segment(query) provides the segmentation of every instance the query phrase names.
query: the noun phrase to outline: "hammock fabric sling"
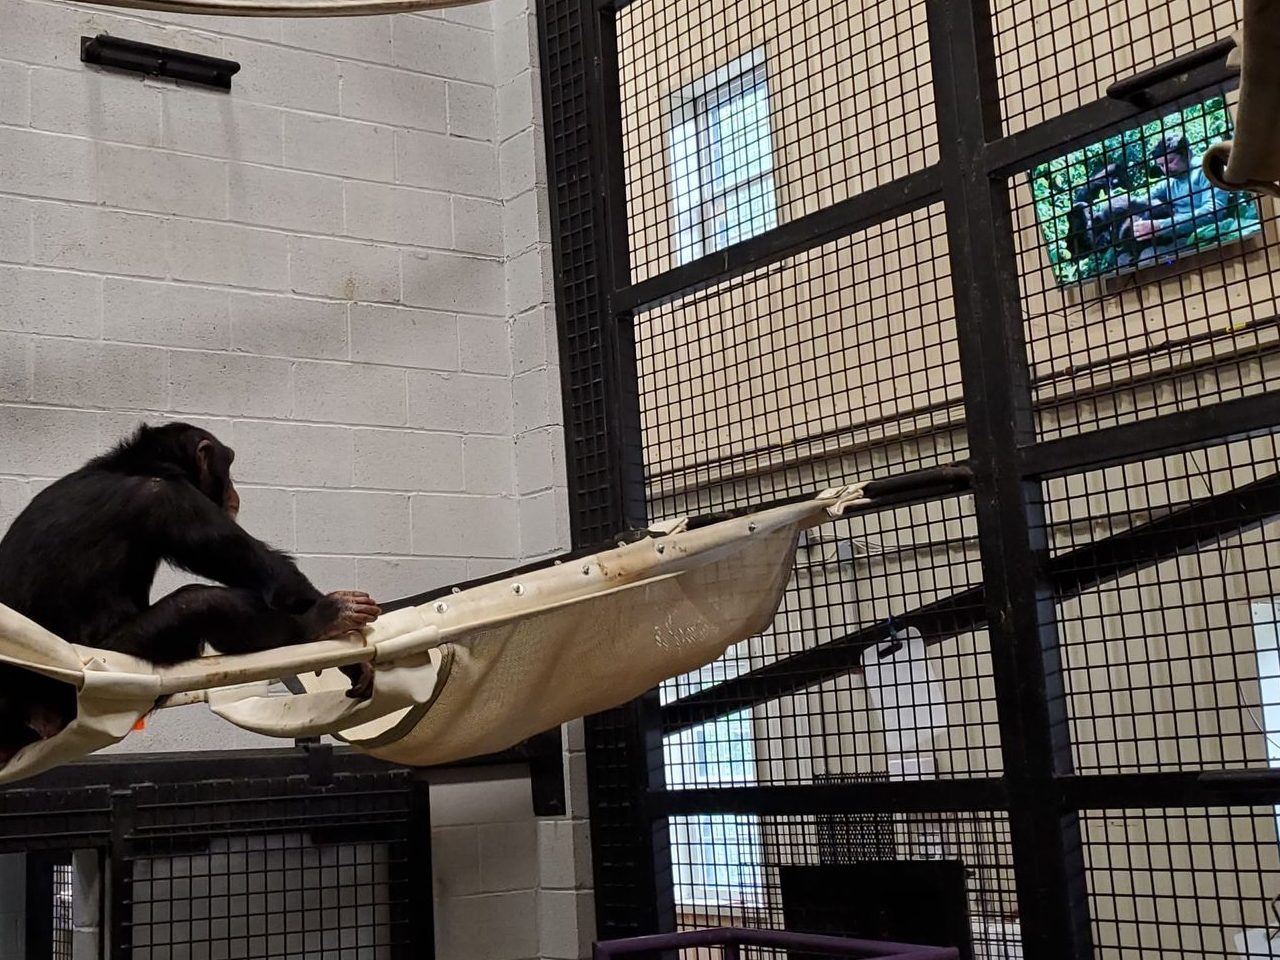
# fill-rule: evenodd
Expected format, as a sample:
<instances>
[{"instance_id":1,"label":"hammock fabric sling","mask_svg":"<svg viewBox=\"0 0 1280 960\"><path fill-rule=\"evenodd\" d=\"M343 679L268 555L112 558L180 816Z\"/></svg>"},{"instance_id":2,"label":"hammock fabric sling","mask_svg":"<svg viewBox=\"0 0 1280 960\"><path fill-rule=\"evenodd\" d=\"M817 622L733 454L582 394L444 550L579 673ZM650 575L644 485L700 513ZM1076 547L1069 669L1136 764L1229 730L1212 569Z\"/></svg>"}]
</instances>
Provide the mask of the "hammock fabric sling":
<instances>
[{"instance_id":1,"label":"hammock fabric sling","mask_svg":"<svg viewBox=\"0 0 1280 960\"><path fill-rule=\"evenodd\" d=\"M687 518L656 526L637 541L470 588L384 614L359 635L237 656L211 655L163 668L127 655L69 644L7 607L0 606L0 661L51 676L77 687L78 715L61 733L21 749L0 772L0 783L23 779L120 741L154 708L202 702L223 719L259 734L287 738L329 734L387 761L413 766L432 765L502 750L571 719L625 703L665 680L716 660L730 645L767 629L782 599L801 530L844 514L851 505L868 503L863 486L828 490L811 500L698 526ZM373 696L363 702L346 697L347 679L336 667L366 661L374 666ZM282 693L271 682L293 676L302 692Z\"/></svg>"}]
</instances>

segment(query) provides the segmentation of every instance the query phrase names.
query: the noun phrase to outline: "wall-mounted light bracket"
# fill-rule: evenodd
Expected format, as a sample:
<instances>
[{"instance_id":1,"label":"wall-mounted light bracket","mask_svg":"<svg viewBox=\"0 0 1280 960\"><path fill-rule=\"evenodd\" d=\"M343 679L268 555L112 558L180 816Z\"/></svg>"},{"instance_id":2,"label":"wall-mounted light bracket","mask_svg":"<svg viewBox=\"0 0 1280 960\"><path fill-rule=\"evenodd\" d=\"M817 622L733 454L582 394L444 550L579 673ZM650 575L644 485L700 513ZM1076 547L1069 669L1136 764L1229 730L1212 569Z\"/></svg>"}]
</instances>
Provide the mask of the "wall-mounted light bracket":
<instances>
[{"instance_id":1,"label":"wall-mounted light bracket","mask_svg":"<svg viewBox=\"0 0 1280 960\"><path fill-rule=\"evenodd\" d=\"M232 76L240 70L240 64L234 61L172 49L101 34L96 37L81 37L81 61L109 68L139 72L154 76L230 90Z\"/></svg>"}]
</instances>

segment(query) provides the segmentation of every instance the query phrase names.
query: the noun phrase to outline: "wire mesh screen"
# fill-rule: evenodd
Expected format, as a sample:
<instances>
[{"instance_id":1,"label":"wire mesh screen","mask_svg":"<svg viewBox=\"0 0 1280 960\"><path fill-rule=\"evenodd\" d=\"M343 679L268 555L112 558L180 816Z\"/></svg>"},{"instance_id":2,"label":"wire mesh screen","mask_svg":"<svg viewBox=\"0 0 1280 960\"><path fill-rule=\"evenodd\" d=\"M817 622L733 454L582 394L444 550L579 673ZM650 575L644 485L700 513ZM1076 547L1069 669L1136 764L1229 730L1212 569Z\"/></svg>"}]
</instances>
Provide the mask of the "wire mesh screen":
<instances>
[{"instance_id":1,"label":"wire mesh screen","mask_svg":"<svg viewBox=\"0 0 1280 960\"><path fill-rule=\"evenodd\" d=\"M679 719L682 709L699 706L718 714L714 720L675 731L666 740L666 785L686 789L732 785L813 783L825 778L882 774L894 780L995 775L1002 769L994 692L971 497L945 499L839 521L808 532L799 550L791 581L771 630L735 646L718 661L664 685L663 696ZM732 686L722 689L719 684L747 674L764 681L780 696L755 706L737 704Z\"/></svg>"},{"instance_id":2,"label":"wire mesh screen","mask_svg":"<svg viewBox=\"0 0 1280 960\"><path fill-rule=\"evenodd\" d=\"M132 957L141 960L267 960L271 958L350 958L354 960L382 960L393 957L394 936L390 913L395 896L388 876L392 850L386 843L319 843L304 833L224 837L209 841L200 852L175 855L151 855L133 862L132 903L128 924Z\"/></svg>"},{"instance_id":3,"label":"wire mesh screen","mask_svg":"<svg viewBox=\"0 0 1280 960\"><path fill-rule=\"evenodd\" d=\"M618 17L622 113L633 280L644 279L922 168L938 159L924 2L834 0L830 2L655 0L628 6Z\"/></svg>"},{"instance_id":4,"label":"wire mesh screen","mask_svg":"<svg viewBox=\"0 0 1280 960\"><path fill-rule=\"evenodd\" d=\"M119 915L114 930L121 953L137 960L277 960L281 958L341 958L345 960L395 960L431 946L411 943L412 858L430 856L429 847L413 848L411 782L401 773L335 777L334 785L319 791L301 777L234 782L205 781L134 788L137 816L115 876L124 889L112 895Z\"/></svg>"},{"instance_id":5,"label":"wire mesh screen","mask_svg":"<svg viewBox=\"0 0 1280 960\"><path fill-rule=\"evenodd\" d=\"M1108 960L1166 957L1215 958L1272 957L1277 917L1276 906L1280 893L1280 844L1275 806L1228 808L1094 812L1082 818L1096 956Z\"/></svg>"},{"instance_id":6,"label":"wire mesh screen","mask_svg":"<svg viewBox=\"0 0 1280 960\"><path fill-rule=\"evenodd\" d=\"M652 519L694 510L764 503L781 496L809 493L871 474L949 462L963 456L962 413L945 230L940 205L905 215L636 317L636 344L647 485Z\"/></svg>"},{"instance_id":7,"label":"wire mesh screen","mask_svg":"<svg viewBox=\"0 0 1280 960\"><path fill-rule=\"evenodd\" d=\"M539 6L540 30L550 39L544 46L542 71L554 96L546 96L547 110L546 143L547 163L558 173L553 216L557 240L559 358L564 370L572 373L566 387L564 410L566 431L577 438L573 456L575 464L575 533L588 543L601 542L614 533L609 441L602 426L610 414L605 380L609 359L598 332L597 282L600 268L595 255L597 236L590 172L599 143L593 143L583 63L588 54L580 12L568 4L544 3Z\"/></svg>"},{"instance_id":8,"label":"wire mesh screen","mask_svg":"<svg viewBox=\"0 0 1280 960\"><path fill-rule=\"evenodd\" d=\"M721 926L776 927L796 931L886 939L898 924L891 905L896 902L917 916L911 927L919 943L969 941L967 956L992 960L1021 957L1008 827L1001 813L923 814L885 813L842 835L833 837L821 817L716 815L671 818L678 923L681 929ZM919 917L924 887L938 894L929 906L939 920L936 929ZM784 951L757 950L751 956L787 957ZM882 885L879 891L864 886L873 877Z\"/></svg>"},{"instance_id":9,"label":"wire mesh screen","mask_svg":"<svg viewBox=\"0 0 1280 960\"><path fill-rule=\"evenodd\" d=\"M976 499L956 495L825 524L803 537L773 626L702 669L673 681L594 744L598 811L619 810L658 768L651 717L661 717L663 789L650 794L655 820L675 810L653 842L621 818L594 847L618 863L670 865L678 924L768 926L925 942L928 923L971 957L1021 957L1024 930L1032 956L1084 956L1089 902L1098 957L1277 957L1277 813L1269 807L1088 813L1104 774L1162 774L1119 780L1132 798L1174 783L1150 805L1212 803L1260 777L1215 777L1224 770L1280 768L1280 567L1276 441L1271 435L1162 456L1161 424L1120 432L1116 450L1047 442L1274 391L1280 384L1280 223L1273 202L1215 189L1200 171L1206 149L1231 137L1236 92L1202 87L1225 76L1214 63L1147 91L1157 103L1177 84L1186 100L1157 107L1125 126L1089 131L1124 108L1094 105L1109 84L1234 32L1240 4L992 0L994 51L984 48L983 4L653 0L604 11L605 65L617 40L620 103L605 98L599 128L621 127L623 149L590 176L626 175L626 213L606 203L614 250L630 244L629 276L605 278L617 328L635 337L640 427L620 427L624 458L642 447L643 477L622 470L626 497L643 478L650 520L766 505L836 485L971 459ZM638 894L611 886L601 916L639 916ZM893 892L913 909L914 931L892 930ZM950 812L964 796L965 812L905 814L888 797ZM1018 356L1005 377L1018 332L1025 335L1031 397ZM1014 167L1005 204L986 190ZM1031 405L1037 416L1033 443L1017 418ZM1270 406L1239 404L1255 425ZM895 191L875 188L934 166ZM1065 462L1078 472L1039 484ZM1028 884L1015 899L1012 861ZM950 133L937 139L934 99ZM1004 141L988 93L1001 103ZM1209 416L1177 420L1213 430ZM631 317L630 304L664 301Z\"/></svg>"},{"instance_id":10,"label":"wire mesh screen","mask_svg":"<svg viewBox=\"0 0 1280 960\"><path fill-rule=\"evenodd\" d=\"M991 7L1005 134L1015 133L1103 97L1108 85L1231 34L1238 24L1240 3L1203 0L1110 0L1104 3L1056 3L1051 0L993 0Z\"/></svg>"},{"instance_id":11,"label":"wire mesh screen","mask_svg":"<svg viewBox=\"0 0 1280 960\"><path fill-rule=\"evenodd\" d=\"M1268 436L1053 480L1048 484L1054 581L1058 592L1059 629L1064 648L1076 765L1080 771L1112 772L1267 766L1280 756L1280 606L1280 485L1277 440Z\"/></svg>"},{"instance_id":12,"label":"wire mesh screen","mask_svg":"<svg viewBox=\"0 0 1280 960\"><path fill-rule=\"evenodd\" d=\"M1235 95L1214 93L1135 125L1101 134L1095 142L1042 163L1011 182L1017 253L1040 436L1049 438L1208 404L1276 387L1280 327L1280 236L1272 200L1214 189L1200 169L1200 157L1211 144L1231 137Z\"/></svg>"},{"instance_id":13,"label":"wire mesh screen","mask_svg":"<svg viewBox=\"0 0 1280 960\"><path fill-rule=\"evenodd\" d=\"M74 901L73 880L73 868L71 864L52 864L52 948L51 955L54 960L73 960L73 905Z\"/></svg>"}]
</instances>

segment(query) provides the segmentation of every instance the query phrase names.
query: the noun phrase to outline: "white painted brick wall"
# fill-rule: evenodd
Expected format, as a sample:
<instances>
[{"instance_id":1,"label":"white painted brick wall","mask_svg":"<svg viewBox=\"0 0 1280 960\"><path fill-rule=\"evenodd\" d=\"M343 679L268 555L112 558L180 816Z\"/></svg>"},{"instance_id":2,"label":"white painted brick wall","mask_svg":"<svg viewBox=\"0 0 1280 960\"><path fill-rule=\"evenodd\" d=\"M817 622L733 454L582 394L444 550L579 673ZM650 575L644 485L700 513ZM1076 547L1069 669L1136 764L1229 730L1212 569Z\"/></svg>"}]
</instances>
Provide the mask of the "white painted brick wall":
<instances>
[{"instance_id":1,"label":"white painted brick wall","mask_svg":"<svg viewBox=\"0 0 1280 960\"><path fill-rule=\"evenodd\" d=\"M0 523L7 524L35 492L117 439L139 420L185 419L208 427L236 447L245 527L298 557L320 588L361 587L388 598L496 571L568 547L545 170L533 25L526 0L502 0L428 14L326 21L175 17L76 5L60 0L0 0L0 438ZM561 956L584 936L585 837L581 821L533 821L524 779L436 788L436 853L441 955L503 960ZM79 37L101 32L237 59L243 64L230 95L87 68L79 62ZM163 713L121 745L128 750L223 748L261 743L193 708ZM165 570L156 588L170 590L180 578Z\"/></svg>"},{"instance_id":2,"label":"white painted brick wall","mask_svg":"<svg viewBox=\"0 0 1280 960\"><path fill-rule=\"evenodd\" d=\"M6 520L39 487L106 446L141 418L205 420L237 448L246 525L286 542L319 570L381 579L343 585L424 589L441 581L409 582L409 571L453 576L522 558L511 388L513 318L507 314L508 230L526 247L539 228L531 200L500 193L495 9L328 22L165 17L41 0L0 0L0 329L0 419L6 435L0 466ZM86 68L78 59L79 36L101 31L241 60L231 95ZM411 530L412 497L449 496L445 510L416 509L420 525ZM532 112L520 122L508 101L507 126L533 129ZM456 528L432 530L437 514Z\"/></svg>"}]
</instances>

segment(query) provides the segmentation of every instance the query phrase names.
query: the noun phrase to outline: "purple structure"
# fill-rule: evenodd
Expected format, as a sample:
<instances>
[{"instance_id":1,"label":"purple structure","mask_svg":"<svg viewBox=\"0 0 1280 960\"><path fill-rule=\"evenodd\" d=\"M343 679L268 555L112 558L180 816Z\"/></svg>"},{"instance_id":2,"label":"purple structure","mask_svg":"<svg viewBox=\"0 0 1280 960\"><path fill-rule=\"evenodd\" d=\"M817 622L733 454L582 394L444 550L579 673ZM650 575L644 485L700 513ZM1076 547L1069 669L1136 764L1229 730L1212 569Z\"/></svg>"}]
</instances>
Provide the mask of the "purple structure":
<instances>
[{"instance_id":1,"label":"purple structure","mask_svg":"<svg viewBox=\"0 0 1280 960\"><path fill-rule=\"evenodd\" d=\"M878 942L784 931L731 928L716 928L621 939L596 943L593 950L593 960L601 960L692 947L722 947L723 960L739 960L741 946L757 946L801 950L838 957L859 958L863 960L959 960L958 950L953 947L931 947L898 943Z\"/></svg>"}]
</instances>

